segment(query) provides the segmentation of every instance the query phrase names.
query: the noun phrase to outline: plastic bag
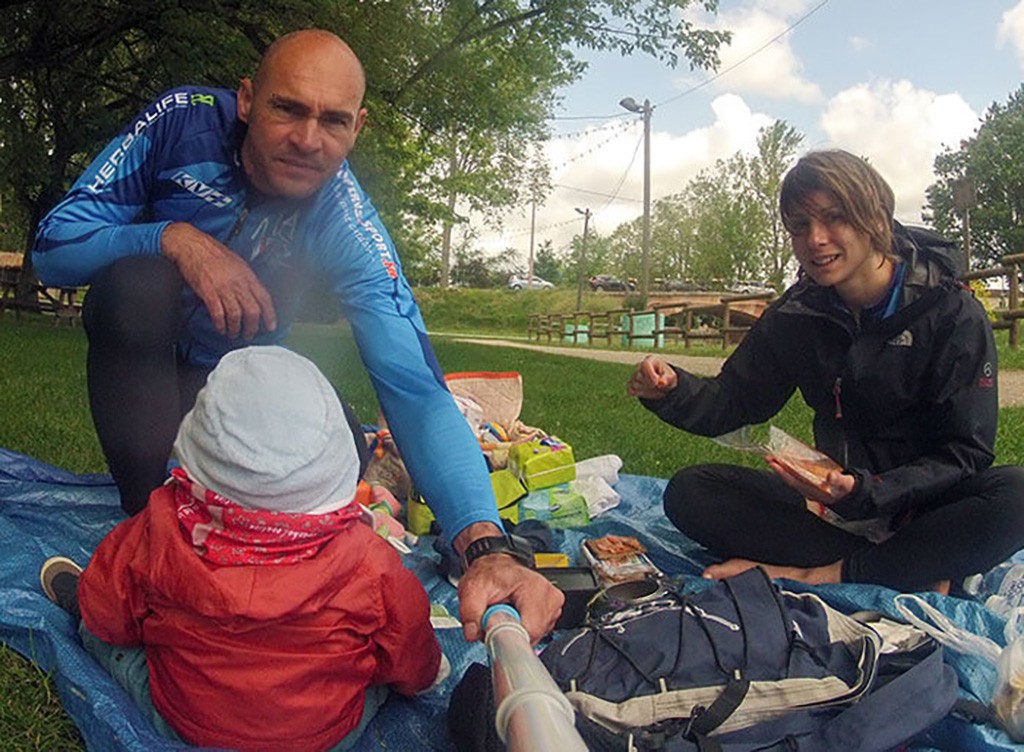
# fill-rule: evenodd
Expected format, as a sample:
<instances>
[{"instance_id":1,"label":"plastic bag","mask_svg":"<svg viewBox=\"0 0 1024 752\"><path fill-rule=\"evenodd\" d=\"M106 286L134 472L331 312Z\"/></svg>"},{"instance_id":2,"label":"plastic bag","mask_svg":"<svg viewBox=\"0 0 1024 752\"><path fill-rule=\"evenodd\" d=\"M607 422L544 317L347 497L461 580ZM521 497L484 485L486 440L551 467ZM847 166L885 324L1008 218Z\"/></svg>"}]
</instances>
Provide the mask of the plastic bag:
<instances>
[{"instance_id":1,"label":"plastic bag","mask_svg":"<svg viewBox=\"0 0 1024 752\"><path fill-rule=\"evenodd\" d=\"M827 474L833 471L842 472L843 468L837 463L825 454L795 438L778 428L771 425L767 449L774 459L796 476L824 491L828 491Z\"/></svg>"},{"instance_id":2,"label":"plastic bag","mask_svg":"<svg viewBox=\"0 0 1024 752\"><path fill-rule=\"evenodd\" d=\"M995 666L998 672L998 682L991 701L997 719L1014 741L1019 742L1024 741L1024 637L1017 637L1004 649L992 640L972 633L956 624L938 610L915 594L899 594L894 599L895 606L902 616L914 626L925 632L942 644L958 652L978 657ZM917 614L910 606L915 605L922 612L923 616Z\"/></svg>"},{"instance_id":3,"label":"plastic bag","mask_svg":"<svg viewBox=\"0 0 1024 752\"><path fill-rule=\"evenodd\" d=\"M732 432L713 438L717 443L732 449L770 455L794 475L827 493L829 489L827 478L829 471L843 472L843 468L830 457L774 426L752 426L744 426ZM827 505L812 499L806 499L807 510L832 525L876 543L882 542L894 534L891 516L862 520L846 520Z\"/></svg>"},{"instance_id":4,"label":"plastic bag","mask_svg":"<svg viewBox=\"0 0 1024 752\"><path fill-rule=\"evenodd\" d=\"M992 701L992 705L996 715L1003 727L1015 742L1024 742L1024 640L1017 638L1002 651L997 665L999 680Z\"/></svg>"}]
</instances>

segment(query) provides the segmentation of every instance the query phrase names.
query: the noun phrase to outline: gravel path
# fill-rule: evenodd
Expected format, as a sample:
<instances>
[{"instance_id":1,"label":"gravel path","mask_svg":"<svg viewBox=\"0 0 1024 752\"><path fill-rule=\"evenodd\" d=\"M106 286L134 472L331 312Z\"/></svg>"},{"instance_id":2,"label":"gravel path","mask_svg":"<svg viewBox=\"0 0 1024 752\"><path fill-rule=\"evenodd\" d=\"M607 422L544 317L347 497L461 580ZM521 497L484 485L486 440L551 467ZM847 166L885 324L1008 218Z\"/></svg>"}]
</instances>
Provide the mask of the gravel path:
<instances>
[{"instance_id":1,"label":"gravel path","mask_svg":"<svg viewBox=\"0 0 1024 752\"><path fill-rule=\"evenodd\" d=\"M505 347L514 347L570 357L631 364L638 363L647 352L640 351L606 350L586 348L548 346L513 340L455 337L457 341L475 344ZM999 402L1001 407L1017 407L1024 406L1024 370L1001 370L999 374ZM673 353L659 353L668 361L692 373L709 376L717 374L723 362L723 358L690 356Z\"/></svg>"}]
</instances>

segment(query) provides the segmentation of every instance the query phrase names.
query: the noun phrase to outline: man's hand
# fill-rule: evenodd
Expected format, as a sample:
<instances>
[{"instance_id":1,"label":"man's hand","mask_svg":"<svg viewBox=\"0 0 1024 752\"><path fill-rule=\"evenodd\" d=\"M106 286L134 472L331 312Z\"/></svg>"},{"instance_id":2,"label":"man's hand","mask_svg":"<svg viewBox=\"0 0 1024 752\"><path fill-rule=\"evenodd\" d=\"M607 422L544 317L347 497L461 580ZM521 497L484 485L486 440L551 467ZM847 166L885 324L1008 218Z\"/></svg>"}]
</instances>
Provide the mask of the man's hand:
<instances>
[{"instance_id":1,"label":"man's hand","mask_svg":"<svg viewBox=\"0 0 1024 752\"><path fill-rule=\"evenodd\" d=\"M565 596L543 576L519 563L511 556L504 554L492 554L475 559L459 582L460 618L463 624L465 638L469 641L482 639L480 624L484 611L491 605L508 602L516 608L520 615L522 625L529 635L533 645L551 630L560 615Z\"/></svg>"},{"instance_id":2,"label":"man's hand","mask_svg":"<svg viewBox=\"0 0 1024 752\"><path fill-rule=\"evenodd\" d=\"M511 555L495 553L477 558L463 575L459 583L460 618L463 624L465 638L469 641L482 639L480 623L484 613L489 606L501 603L511 603L519 612L522 625L530 636L531 643L535 644L552 629L561 612L565 596L543 576L517 562ZM467 545L479 537L503 535L503 531L490 523L476 523L461 531L453 542L453 547L460 555Z\"/></svg>"},{"instance_id":3,"label":"man's hand","mask_svg":"<svg viewBox=\"0 0 1024 752\"><path fill-rule=\"evenodd\" d=\"M823 503L827 506L840 501L853 491L856 481L852 475L846 474L838 470L830 470L825 477L823 485L818 485L811 483L793 472L784 464L780 462L771 455L767 455L766 460L770 467L785 483L799 492L806 498Z\"/></svg>"},{"instance_id":4,"label":"man's hand","mask_svg":"<svg viewBox=\"0 0 1024 752\"><path fill-rule=\"evenodd\" d=\"M678 386L678 376L673 368L662 357L650 355L642 360L627 383L627 391L630 396L648 399L661 399Z\"/></svg>"},{"instance_id":5,"label":"man's hand","mask_svg":"<svg viewBox=\"0 0 1024 752\"><path fill-rule=\"evenodd\" d=\"M249 341L258 332L261 320L266 331L276 330L276 315L270 295L245 261L209 235L184 222L175 222L166 227L161 237L161 252L176 265L186 283L195 291L206 307L217 331L232 338L240 336Z\"/></svg>"}]
</instances>

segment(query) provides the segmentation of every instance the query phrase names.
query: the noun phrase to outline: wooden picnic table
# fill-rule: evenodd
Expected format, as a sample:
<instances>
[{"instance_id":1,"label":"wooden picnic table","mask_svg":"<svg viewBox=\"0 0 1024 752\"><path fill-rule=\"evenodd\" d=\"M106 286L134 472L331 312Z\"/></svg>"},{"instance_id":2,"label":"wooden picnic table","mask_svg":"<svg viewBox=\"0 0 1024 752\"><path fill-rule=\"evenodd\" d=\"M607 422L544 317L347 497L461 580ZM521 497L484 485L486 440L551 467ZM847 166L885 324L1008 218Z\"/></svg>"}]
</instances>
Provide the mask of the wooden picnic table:
<instances>
[{"instance_id":1,"label":"wooden picnic table","mask_svg":"<svg viewBox=\"0 0 1024 752\"><path fill-rule=\"evenodd\" d=\"M31 304L20 303L17 296L22 276L22 253L0 252L0 312L10 309L15 312L16 317L20 318L21 310L30 310L54 315L54 326L66 322L73 327L81 316L80 288L47 287L41 284L36 284L35 297Z\"/></svg>"}]
</instances>

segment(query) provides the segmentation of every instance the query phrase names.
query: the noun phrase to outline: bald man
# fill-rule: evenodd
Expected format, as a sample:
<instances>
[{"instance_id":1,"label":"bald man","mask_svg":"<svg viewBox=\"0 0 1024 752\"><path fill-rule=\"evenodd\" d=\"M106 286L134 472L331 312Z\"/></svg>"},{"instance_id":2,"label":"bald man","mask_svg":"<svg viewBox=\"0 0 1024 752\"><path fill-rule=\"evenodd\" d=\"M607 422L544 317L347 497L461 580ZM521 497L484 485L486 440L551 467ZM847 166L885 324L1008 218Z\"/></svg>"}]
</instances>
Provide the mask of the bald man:
<instances>
[{"instance_id":1,"label":"bald man","mask_svg":"<svg viewBox=\"0 0 1024 752\"><path fill-rule=\"evenodd\" d=\"M467 568L459 589L466 638L477 639L482 611L493 602L513 601L534 641L550 630L560 611L563 596L541 576L518 563L518 553L503 534L483 456L473 435L451 398L389 235L346 161L366 118L364 71L355 53L336 35L316 29L289 33L268 47L252 80L243 78L237 92L194 86L175 88L156 99L114 138L40 225L32 257L37 274L48 286L89 286L82 313L88 338L87 375L90 406L99 438L126 513L136 514L167 475L166 465L178 426L213 367L225 353L240 347L281 343L312 279L326 279L340 302L405 463Z\"/></svg>"}]
</instances>

